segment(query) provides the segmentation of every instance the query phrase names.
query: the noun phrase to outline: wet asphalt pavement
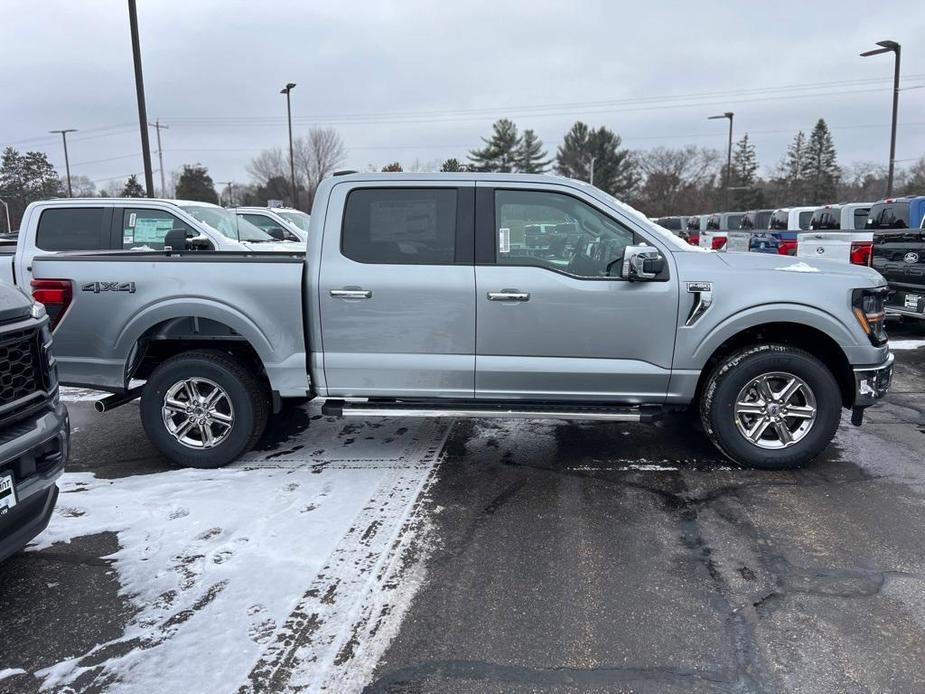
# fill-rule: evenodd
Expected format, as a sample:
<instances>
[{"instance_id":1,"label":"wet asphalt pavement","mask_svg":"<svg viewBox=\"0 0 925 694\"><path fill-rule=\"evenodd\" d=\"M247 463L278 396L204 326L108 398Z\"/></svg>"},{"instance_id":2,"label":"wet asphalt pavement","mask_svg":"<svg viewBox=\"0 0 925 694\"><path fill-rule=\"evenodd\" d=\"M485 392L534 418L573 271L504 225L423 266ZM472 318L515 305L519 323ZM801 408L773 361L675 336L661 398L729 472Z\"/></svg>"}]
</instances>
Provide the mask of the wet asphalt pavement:
<instances>
[{"instance_id":1,"label":"wet asphalt pavement","mask_svg":"<svg viewBox=\"0 0 925 694\"><path fill-rule=\"evenodd\" d=\"M366 690L374 692L497 692L594 691L687 692L925 692L925 348L899 352L893 391L858 430L845 422L824 456L802 471L773 473L734 469L719 457L691 417L676 415L651 426L513 421L457 421L426 501L431 523L426 579ZM13 664L35 671L118 636L134 612L106 556L118 547L116 535L104 533L37 552L20 553L0 566L0 671ZM100 416L86 403L70 403L75 443L69 471L91 471L104 478L170 470L145 440L133 406ZM36 691L39 682L25 676L0 679L0 692ZM268 445L290 427L304 426L298 413L289 412L271 426ZM894 337L922 337L922 333L894 326Z\"/></svg>"}]
</instances>

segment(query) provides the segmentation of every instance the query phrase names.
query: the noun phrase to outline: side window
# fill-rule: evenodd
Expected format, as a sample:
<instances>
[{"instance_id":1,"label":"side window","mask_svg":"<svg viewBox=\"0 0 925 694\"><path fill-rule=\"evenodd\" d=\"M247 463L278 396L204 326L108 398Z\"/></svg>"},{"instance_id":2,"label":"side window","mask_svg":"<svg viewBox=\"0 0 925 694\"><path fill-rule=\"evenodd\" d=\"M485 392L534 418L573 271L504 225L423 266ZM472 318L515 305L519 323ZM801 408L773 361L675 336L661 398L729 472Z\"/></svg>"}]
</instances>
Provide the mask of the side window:
<instances>
[{"instance_id":1,"label":"side window","mask_svg":"<svg viewBox=\"0 0 925 694\"><path fill-rule=\"evenodd\" d=\"M810 222L813 215L813 211L801 211L798 216L798 225L801 230L805 230L809 228Z\"/></svg>"},{"instance_id":2,"label":"side window","mask_svg":"<svg viewBox=\"0 0 925 694\"><path fill-rule=\"evenodd\" d=\"M865 227L870 210L869 208L858 208L854 210L854 224L853 228L856 230L864 229Z\"/></svg>"},{"instance_id":3,"label":"side window","mask_svg":"<svg viewBox=\"0 0 925 694\"><path fill-rule=\"evenodd\" d=\"M608 278L608 266L615 260L620 259L626 246L633 244L634 236L631 231L589 205L568 195L550 192L511 190L496 190L495 195L495 233L498 264L535 266L562 272L579 277L592 278Z\"/></svg>"},{"instance_id":4,"label":"side window","mask_svg":"<svg viewBox=\"0 0 925 694\"><path fill-rule=\"evenodd\" d=\"M174 229L182 229L190 236L194 236L198 233L187 224L166 211L154 209L132 208L125 208L122 213L122 249L155 250L163 250L165 237L168 232Z\"/></svg>"},{"instance_id":5,"label":"side window","mask_svg":"<svg viewBox=\"0 0 925 694\"><path fill-rule=\"evenodd\" d=\"M457 213L457 190L452 188L415 189L411 188L360 188L350 192L347 198L342 231L342 252L344 256L361 263L384 264L418 264L441 265L454 263Z\"/></svg>"},{"instance_id":6,"label":"side window","mask_svg":"<svg viewBox=\"0 0 925 694\"><path fill-rule=\"evenodd\" d=\"M40 249L48 251L83 251L109 249L108 243L104 242L104 236L102 232L103 208L85 208L60 208L46 209L41 213L36 234L36 246Z\"/></svg>"},{"instance_id":7,"label":"side window","mask_svg":"<svg viewBox=\"0 0 925 694\"><path fill-rule=\"evenodd\" d=\"M266 216L261 214L246 214L239 215L252 224L265 231L270 228L278 228L280 225L273 220Z\"/></svg>"}]
</instances>

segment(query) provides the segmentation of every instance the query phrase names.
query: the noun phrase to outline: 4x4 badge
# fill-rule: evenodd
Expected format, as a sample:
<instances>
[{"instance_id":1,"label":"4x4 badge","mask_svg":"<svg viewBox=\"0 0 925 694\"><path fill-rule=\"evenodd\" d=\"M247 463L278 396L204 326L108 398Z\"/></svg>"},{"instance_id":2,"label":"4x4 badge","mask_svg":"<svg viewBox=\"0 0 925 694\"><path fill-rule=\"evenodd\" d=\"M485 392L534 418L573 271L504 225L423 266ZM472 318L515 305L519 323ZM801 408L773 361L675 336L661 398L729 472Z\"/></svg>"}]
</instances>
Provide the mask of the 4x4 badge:
<instances>
[{"instance_id":1,"label":"4x4 badge","mask_svg":"<svg viewBox=\"0 0 925 694\"><path fill-rule=\"evenodd\" d=\"M113 291L114 292L122 292L135 293L136 289L134 282L91 282L82 285L81 290L85 292L91 292L96 293Z\"/></svg>"},{"instance_id":2,"label":"4x4 badge","mask_svg":"<svg viewBox=\"0 0 925 694\"><path fill-rule=\"evenodd\" d=\"M917 263L919 259L919 255L914 252L910 252L905 254L903 258L904 262L911 264Z\"/></svg>"}]
</instances>

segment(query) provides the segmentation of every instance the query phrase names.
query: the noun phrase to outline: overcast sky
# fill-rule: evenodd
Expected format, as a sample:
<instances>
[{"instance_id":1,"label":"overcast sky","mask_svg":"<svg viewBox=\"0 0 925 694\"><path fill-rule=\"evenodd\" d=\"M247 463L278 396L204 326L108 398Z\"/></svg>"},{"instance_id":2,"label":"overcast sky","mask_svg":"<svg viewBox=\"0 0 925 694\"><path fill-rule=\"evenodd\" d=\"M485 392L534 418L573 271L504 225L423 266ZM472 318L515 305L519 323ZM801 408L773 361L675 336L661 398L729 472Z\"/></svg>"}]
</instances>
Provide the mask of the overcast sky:
<instances>
[{"instance_id":1,"label":"overcast sky","mask_svg":"<svg viewBox=\"0 0 925 694\"><path fill-rule=\"evenodd\" d=\"M777 163L796 130L808 131L820 116L832 126L841 165L860 160L886 161L888 154L892 56L858 57L880 39L894 39L903 45L903 85L910 90L901 93L897 160L912 160L925 154L925 15L921 0L876 3L839 0L751 2L610 2L593 0L329 2L206 0L138 0L148 116L168 124L164 139L166 171L194 161L207 165L215 181L247 181L245 164L259 149L286 144L285 97L278 93L288 80L297 83L291 98L297 136L315 123L337 127L349 151L345 167L360 169L399 160L403 165L466 156L498 117L511 117L521 129L534 128L552 154L575 119L612 128L634 149L691 144L725 149L724 121L708 121L706 116L734 110L736 135L749 131L765 170ZM64 175L60 138L46 134L51 129L78 128L69 141L72 174L86 175L105 188L108 179L142 171L126 1L120 0L3 0L0 23L0 146L45 150Z\"/></svg>"}]
</instances>

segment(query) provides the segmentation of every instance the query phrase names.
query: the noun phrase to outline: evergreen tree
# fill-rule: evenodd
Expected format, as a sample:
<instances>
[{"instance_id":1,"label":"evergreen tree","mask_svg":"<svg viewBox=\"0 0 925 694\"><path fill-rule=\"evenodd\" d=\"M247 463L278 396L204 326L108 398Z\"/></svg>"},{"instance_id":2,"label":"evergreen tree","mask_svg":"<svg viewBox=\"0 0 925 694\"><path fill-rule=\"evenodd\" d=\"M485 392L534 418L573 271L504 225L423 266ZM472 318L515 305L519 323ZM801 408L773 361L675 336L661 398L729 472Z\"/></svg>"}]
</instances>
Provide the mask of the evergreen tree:
<instances>
[{"instance_id":1,"label":"evergreen tree","mask_svg":"<svg viewBox=\"0 0 925 694\"><path fill-rule=\"evenodd\" d=\"M578 120L566 134L561 145L557 148L556 169L560 175L576 179L590 181L592 159L593 159L594 185L602 190L619 198L629 197L637 187L640 181L639 167L630 151L621 147L622 141L618 135L603 126L597 129L591 129L584 123Z\"/></svg>"},{"instance_id":2,"label":"evergreen tree","mask_svg":"<svg viewBox=\"0 0 925 694\"><path fill-rule=\"evenodd\" d=\"M763 201L763 193L758 186L759 181L757 174L759 166L754 144L750 142L747 132L736 144L733 151L731 173L729 184L733 194L732 198L733 206L739 209L753 209L762 205Z\"/></svg>"},{"instance_id":3,"label":"evergreen tree","mask_svg":"<svg viewBox=\"0 0 925 694\"><path fill-rule=\"evenodd\" d=\"M381 172L402 172L403 168L399 162L393 162L381 168Z\"/></svg>"},{"instance_id":4,"label":"evergreen tree","mask_svg":"<svg viewBox=\"0 0 925 694\"><path fill-rule=\"evenodd\" d=\"M803 175L805 181L807 201L812 204L824 204L835 200L837 188L841 173L837 163L837 156L830 130L824 120L820 118L812 130L807 147Z\"/></svg>"},{"instance_id":5,"label":"evergreen tree","mask_svg":"<svg viewBox=\"0 0 925 694\"><path fill-rule=\"evenodd\" d=\"M0 198L8 204L11 224L13 229L17 229L26 206L31 202L57 196L62 194L61 182L54 168L49 162L45 153L32 151L22 153L8 146L0 157Z\"/></svg>"},{"instance_id":6,"label":"evergreen tree","mask_svg":"<svg viewBox=\"0 0 925 694\"><path fill-rule=\"evenodd\" d=\"M207 168L199 164L193 165L184 165L176 186L176 198L183 200L200 201L218 204L218 196L215 190L213 179L209 176Z\"/></svg>"},{"instance_id":7,"label":"evergreen tree","mask_svg":"<svg viewBox=\"0 0 925 694\"><path fill-rule=\"evenodd\" d=\"M142 198L146 196L145 190L138 181L136 175L132 174L127 180L120 194L121 197L132 198Z\"/></svg>"},{"instance_id":8,"label":"evergreen tree","mask_svg":"<svg viewBox=\"0 0 925 694\"><path fill-rule=\"evenodd\" d=\"M519 159L518 154L521 147L522 139L519 135L516 125L510 119L500 119L493 124L493 132L490 138L482 138L485 145L482 149L470 151L469 157L474 169L479 171L508 173L516 171Z\"/></svg>"},{"instance_id":9,"label":"evergreen tree","mask_svg":"<svg viewBox=\"0 0 925 694\"><path fill-rule=\"evenodd\" d=\"M440 170L443 172L461 172L465 170L464 166L460 164L458 160L454 158L451 158L444 161L442 165Z\"/></svg>"},{"instance_id":10,"label":"evergreen tree","mask_svg":"<svg viewBox=\"0 0 925 694\"><path fill-rule=\"evenodd\" d=\"M531 128L524 131L520 145L516 152L516 163L517 171L523 173L544 173L552 161L547 158L547 153L543 148L543 143Z\"/></svg>"},{"instance_id":11,"label":"evergreen tree","mask_svg":"<svg viewBox=\"0 0 925 694\"><path fill-rule=\"evenodd\" d=\"M785 158L781 164L778 180L779 184L786 192L787 204L794 205L802 205L806 203L805 177L807 145L804 133L799 131L789 146Z\"/></svg>"}]
</instances>

